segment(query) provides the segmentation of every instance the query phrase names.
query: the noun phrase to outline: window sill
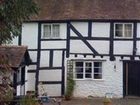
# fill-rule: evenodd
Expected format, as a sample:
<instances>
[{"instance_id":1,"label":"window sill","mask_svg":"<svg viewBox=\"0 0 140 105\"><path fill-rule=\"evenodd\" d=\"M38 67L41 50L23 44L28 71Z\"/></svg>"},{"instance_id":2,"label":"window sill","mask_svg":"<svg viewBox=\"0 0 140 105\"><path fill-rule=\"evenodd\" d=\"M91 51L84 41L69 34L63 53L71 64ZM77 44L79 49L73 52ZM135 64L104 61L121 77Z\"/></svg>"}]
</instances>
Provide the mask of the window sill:
<instances>
[{"instance_id":1,"label":"window sill","mask_svg":"<svg viewBox=\"0 0 140 105\"><path fill-rule=\"evenodd\" d=\"M54 41L57 40L65 40L67 39L57 38L41 38L42 41L49 40L53 41L54 39Z\"/></svg>"},{"instance_id":2,"label":"window sill","mask_svg":"<svg viewBox=\"0 0 140 105\"><path fill-rule=\"evenodd\" d=\"M133 37L114 37L114 39L133 39Z\"/></svg>"},{"instance_id":3,"label":"window sill","mask_svg":"<svg viewBox=\"0 0 140 105\"><path fill-rule=\"evenodd\" d=\"M104 81L104 79L73 79L76 81Z\"/></svg>"}]
</instances>

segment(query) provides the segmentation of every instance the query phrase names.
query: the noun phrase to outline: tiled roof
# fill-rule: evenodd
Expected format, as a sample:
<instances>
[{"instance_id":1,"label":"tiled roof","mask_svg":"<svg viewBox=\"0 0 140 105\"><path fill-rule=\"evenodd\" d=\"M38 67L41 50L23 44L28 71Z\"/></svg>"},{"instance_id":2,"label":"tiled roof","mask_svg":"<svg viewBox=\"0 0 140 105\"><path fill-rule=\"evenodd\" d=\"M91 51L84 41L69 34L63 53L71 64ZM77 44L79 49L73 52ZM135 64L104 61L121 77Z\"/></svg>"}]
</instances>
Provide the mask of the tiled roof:
<instances>
[{"instance_id":1,"label":"tiled roof","mask_svg":"<svg viewBox=\"0 0 140 105\"><path fill-rule=\"evenodd\" d=\"M26 53L27 53L27 47L25 46L0 46L0 54L3 55L7 56L8 58L8 60L9 66L13 67L18 68L23 61Z\"/></svg>"},{"instance_id":2,"label":"tiled roof","mask_svg":"<svg viewBox=\"0 0 140 105\"><path fill-rule=\"evenodd\" d=\"M32 21L47 20L79 20L96 19L100 19L125 20L123 19L132 20L140 20L140 0L36 0L40 8L40 10L39 15L31 19Z\"/></svg>"}]
</instances>

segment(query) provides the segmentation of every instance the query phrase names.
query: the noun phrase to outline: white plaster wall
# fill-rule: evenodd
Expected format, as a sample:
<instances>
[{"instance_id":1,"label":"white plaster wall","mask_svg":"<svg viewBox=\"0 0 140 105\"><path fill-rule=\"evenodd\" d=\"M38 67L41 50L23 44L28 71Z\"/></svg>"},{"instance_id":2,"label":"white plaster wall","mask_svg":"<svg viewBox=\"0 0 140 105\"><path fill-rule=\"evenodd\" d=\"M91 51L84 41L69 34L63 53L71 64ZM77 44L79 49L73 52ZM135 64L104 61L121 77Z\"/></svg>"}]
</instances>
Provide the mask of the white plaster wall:
<instances>
[{"instance_id":1,"label":"white plaster wall","mask_svg":"<svg viewBox=\"0 0 140 105\"><path fill-rule=\"evenodd\" d=\"M92 37L109 37L110 35L110 23L97 22L93 22L92 25Z\"/></svg>"},{"instance_id":2,"label":"white plaster wall","mask_svg":"<svg viewBox=\"0 0 140 105\"><path fill-rule=\"evenodd\" d=\"M49 83L48 85L39 85L39 95L40 95L45 92L48 94L48 96L61 96L61 91L60 91L61 90L61 85L60 84L52 84L51 86ZM42 91L44 89L44 91ZM42 89L42 88L44 88Z\"/></svg>"},{"instance_id":3,"label":"white plaster wall","mask_svg":"<svg viewBox=\"0 0 140 105\"><path fill-rule=\"evenodd\" d=\"M66 41L42 41L41 44L41 49L59 49L66 48Z\"/></svg>"},{"instance_id":4,"label":"white plaster wall","mask_svg":"<svg viewBox=\"0 0 140 105\"><path fill-rule=\"evenodd\" d=\"M109 58L105 58L108 60L107 61L103 61L103 79L101 80L75 80L76 82L74 93L74 96L77 97L89 97L87 96L91 95L95 97L104 97L106 93L110 93L114 94L111 96L114 97L118 98L123 96L123 81L122 83L123 79L122 74L123 72L122 67L122 63L117 57L117 60L113 62L109 61ZM114 65L116 65L116 69L114 69Z\"/></svg>"},{"instance_id":5,"label":"white plaster wall","mask_svg":"<svg viewBox=\"0 0 140 105\"><path fill-rule=\"evenodd\" d=\"M88 23L86 22L73 22L71 23L77 30L77 31L81 33L83 37L84 36L88 36ZM71 29L70 34L71 32L71 36L77 36Z\"/></svg>"},{"instance_id":6,"label":"white plaster wall","mask_svg":"<svg viewBox=\"0 0 140 105\"><path fill-rule=\"evenodd\" d=\"M36 70L36 65L29 65L27 70Z\"/></svg>"},{"instance_id":7,"label":"white plaster wall","mask_svg":"<svg viewBox=\"0 0 140 105\"><path fill-rule=\"evenodd\" d=\"M89 42L93 47L99 54L108 54L109 52L109 41L89 41Z\"/></svg>"},{"instance_id":8,"label":"white plaster wall","mask_svg":"<svg viewBox=\"0 0 140 105\"><path fill-rule=\"evenodd\" d=\"M137 45L136 43L137 47L136 46L137 49L137 53L135 54L140 55L140 41L137 41Z\"/></svg>"},{"instance_id":9,"label":"white plaster wall","mask_svg":"<svg viewBox=\"0 0 140 105\"><path fill-rule=\"evenodd\" d=\"M32 62L37 62L37 51L29 51L30 59L31 57Z\"/></svg>"},{"instance_id":10,"label":"white plaster wall","mask_svg":"<svg viewBox=\"0 0 140 105\"><path fill-rule=\"evenodd\" d=\"M137 23L137 37L140 38L140 23Z\"/></svg>"},{"instance_id":11,"label":"white plaster wall","mask_svg":"<svg viewBox=\"0 0 140 105\"><path fill-rule=\"evenodd\" d=\"M88 52L92 53L92 51L85 45L87 44L83 44L85 43L80 40L71 40L70 43L70 52L73 53L90 53Z\"/></svg>"},{"instance_id":12,"label":"white plaster wall","mask_svg":"<svg viewBox=\"0 0 140 105\"><path fill-rule=\"evenodd\" d=\"M83 41L79 40L73 40L71 41L70 42L70 52L73 53L91 53L92 54L93 53ZM100 54L108 54L109 52L109 41L88 41L93 48Z\"/></svg>"},{"instance_id":13,"label":"white plaster wall","mask_svg":"<svg viewBox=\"0 0 140 105\"><path fill-rule=\"evenodd\" d=\"M67 37L67 25L64 23L60 23L60 38L62 39L66 39Z\"/></svg>"},{"instance_id":14,"label":"white plaster wall","mask_svg":"<svg viewBox=\"0 0 140 105\"><path fill-rule=\"evenodd\" d=\"M49 58L50 52L48 51L41 51L40 63L40 67L48 67L49 66L49 62L50 56Z\"/></svg>"},{"instance_id":15,"label":"white plaster wall","mask_svg":"<svg viewBox=\"0 0 140 105\"><path fill-rule=\"evenodd\" d=\"M131 41L114 41L114 54L119 54L132 55L133 47L133 42Z\"/></svg>"},{"instance_id":16,"label":"white plaster wall","mask_svg":"<svg viewBox=\"0 0 140 105\"><path fill-rule=\"evenodd\" d=\"M62 51L54 51L53 56L53 67L61 67L62 65Z\"/></svg>"},{"instance_id":17,"label":"white plaster wall","mask_svg":"<svg viewBox=\"0 0 140 105\"><path fill-rule=\"evenodd\" d=\"M39 73L39 81L61 81L61 70L40 70Z\"/></svg>"},{"instance_id":18,"label":"white plaster wall","mask_svg":"<svg viewBox=\"0 0 140 105\"><path fill-rule=\"evenodd\" d=\"M31 49L37 49L38 35L38 24L36 23L23 23L22 28L22 45L28 45L28 48Z\"/></svg>"},{"instance_id":19,"label":"white plaster wall","mask_svg":"<svg viewBox=\"0 0 140 105\"><path fill-rule=\"evenodd\" d=\"M26 88L25 93L28 91L35 91L35 73L28 73L27 76L27 81L25 85L26 85L26 87L25 90Z\"/></svg>"}]
</instances>

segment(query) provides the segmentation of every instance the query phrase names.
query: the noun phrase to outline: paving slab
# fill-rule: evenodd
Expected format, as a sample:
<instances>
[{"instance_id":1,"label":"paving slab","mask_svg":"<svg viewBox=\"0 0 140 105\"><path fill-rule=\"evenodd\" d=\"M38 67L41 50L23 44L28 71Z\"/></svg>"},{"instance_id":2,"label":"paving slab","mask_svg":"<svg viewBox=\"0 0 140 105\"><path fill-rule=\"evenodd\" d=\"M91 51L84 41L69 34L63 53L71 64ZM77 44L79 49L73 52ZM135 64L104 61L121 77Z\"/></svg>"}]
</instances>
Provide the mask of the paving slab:
<instances>
[{"instance_id":1,"label":"paving slab","mask_svg":"<svg viewBox=\"0 0 140 105\"><path fill-rule=\"evenodd\" d=\"M62 105L103 105L103 98L95 98L91 99L83 98L85 99L79 98L77 99L73 99L69 101L67 101L63 100L61 104ZM140 98L124 98L122 99L112 99L112 105L140 105Z\"/></svg>"}]
</instances>

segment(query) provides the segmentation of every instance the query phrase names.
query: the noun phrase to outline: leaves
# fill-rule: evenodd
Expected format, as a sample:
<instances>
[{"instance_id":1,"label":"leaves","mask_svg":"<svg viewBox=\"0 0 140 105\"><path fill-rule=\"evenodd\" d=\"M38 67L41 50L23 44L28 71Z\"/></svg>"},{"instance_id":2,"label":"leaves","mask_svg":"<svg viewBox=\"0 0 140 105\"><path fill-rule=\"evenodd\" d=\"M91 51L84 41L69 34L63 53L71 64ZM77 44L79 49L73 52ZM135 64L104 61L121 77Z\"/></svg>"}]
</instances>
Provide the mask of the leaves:
<instances>
[{"instance_id":1,"label":"leaves","mask_svg":"<svg viewBox=\"0 0 140 105\"><path fill-rule=\"evenodd\" d=\"M29 20L31 16L38 13L39 8L38 8L36 3L32 0L1 0L0 3L0 45L3 44L10 42L12 39L19 35L20 35L21 31L21 25L23 21L28 20Z\"/></svg>"},{"instance_id":2,"label":"leaves","mask_svg":"<svg viewBox=\"0 0 140 105\"><path fill-rule=\"evenodd\" d=\"M0 54L0 101L8 101L12 99L13 97L13 88L11 86L11 79L10 79L12 72L12 70L9 64L8 60L8 56L7 56L4 54Z\"/></svg>"}]
</instances>

